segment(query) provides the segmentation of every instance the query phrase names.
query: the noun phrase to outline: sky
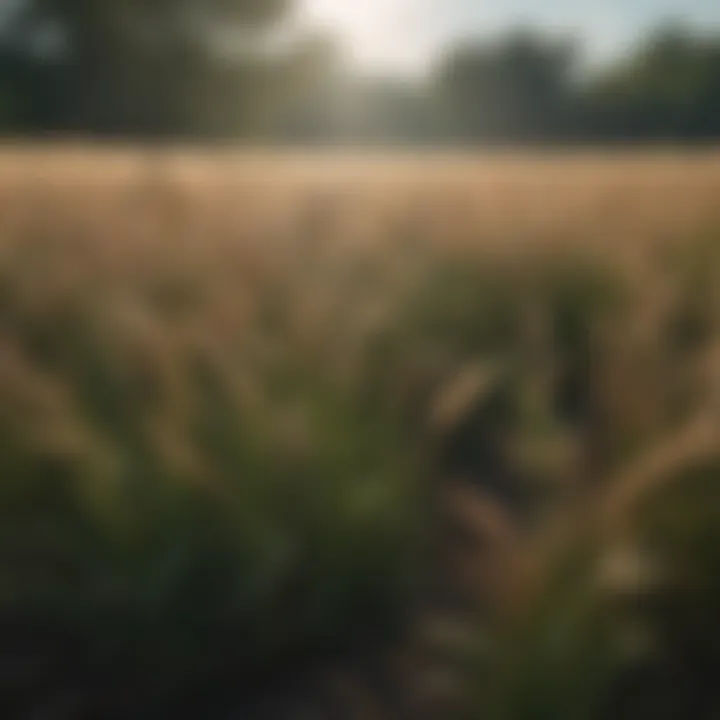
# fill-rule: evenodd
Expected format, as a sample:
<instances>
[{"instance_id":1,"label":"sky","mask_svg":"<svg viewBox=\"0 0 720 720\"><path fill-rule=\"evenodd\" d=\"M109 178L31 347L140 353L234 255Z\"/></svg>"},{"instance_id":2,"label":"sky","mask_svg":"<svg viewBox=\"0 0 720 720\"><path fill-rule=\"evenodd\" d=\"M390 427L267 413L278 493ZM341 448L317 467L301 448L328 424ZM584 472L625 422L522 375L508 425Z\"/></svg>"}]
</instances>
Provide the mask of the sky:
<instances>
[{"instance_id":1,"label":"sky","mask_svg":"<svg viewBox=\"0 0 720 720\"><path fill-rule=\"evenodd\" d=\"M311 27L330 30L342 41L351 60L364 68L400 72L421 71L438 51L453 38L491 33L517 23L530 23L555 31L577 34L588 42L590 53L599 59L620 51L654 24L667 19L680 19L694 26L720 28L720 0L558 0L367 0L302 0L301 21Z\"/></svg>"}]
</instances>

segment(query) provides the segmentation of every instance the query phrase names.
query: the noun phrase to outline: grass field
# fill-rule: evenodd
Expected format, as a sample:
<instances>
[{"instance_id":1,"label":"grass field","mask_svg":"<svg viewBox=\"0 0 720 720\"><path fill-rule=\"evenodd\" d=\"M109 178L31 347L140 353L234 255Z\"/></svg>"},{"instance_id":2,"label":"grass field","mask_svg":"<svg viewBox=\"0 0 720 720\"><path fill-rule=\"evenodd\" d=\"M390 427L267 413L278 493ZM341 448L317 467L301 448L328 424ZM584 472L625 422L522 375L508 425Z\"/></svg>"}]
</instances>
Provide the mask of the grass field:
<instances>
[{"instance_id":1,"label":"grass field","mask_svg":"<svg viewBox=\"0 0 720 720\"><path fill-rule=\"evenodd\" d=\"M720 714L720 697L712 682L720 667L720 173L720 154L663 152L378 156L6 147L0 154L0 688L10 718L382 718L601 719L712 718Z\"/></svg>"}]
</instances>

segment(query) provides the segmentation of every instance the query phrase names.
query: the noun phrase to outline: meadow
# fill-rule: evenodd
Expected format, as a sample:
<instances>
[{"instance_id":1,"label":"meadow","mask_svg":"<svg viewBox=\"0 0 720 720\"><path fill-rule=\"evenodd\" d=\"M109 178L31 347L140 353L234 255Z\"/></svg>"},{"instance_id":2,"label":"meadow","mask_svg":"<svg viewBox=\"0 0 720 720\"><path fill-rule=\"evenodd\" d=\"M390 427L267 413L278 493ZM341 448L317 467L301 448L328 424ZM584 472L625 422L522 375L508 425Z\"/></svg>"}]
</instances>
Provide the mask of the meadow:
<instances>
[{"instance_id":1,"label":"meadow","mask_svg":"<svg viewBox=\"0 0 720 720\"><path fill-rule=\"evenodd\" d=\"M715 718L720 712L716 683L720 659L720 154L677 150L416 156L324 155L40 146L0 150L0 694L9 719L170 718L488 720Z\"/></svg>"}]
</instances>

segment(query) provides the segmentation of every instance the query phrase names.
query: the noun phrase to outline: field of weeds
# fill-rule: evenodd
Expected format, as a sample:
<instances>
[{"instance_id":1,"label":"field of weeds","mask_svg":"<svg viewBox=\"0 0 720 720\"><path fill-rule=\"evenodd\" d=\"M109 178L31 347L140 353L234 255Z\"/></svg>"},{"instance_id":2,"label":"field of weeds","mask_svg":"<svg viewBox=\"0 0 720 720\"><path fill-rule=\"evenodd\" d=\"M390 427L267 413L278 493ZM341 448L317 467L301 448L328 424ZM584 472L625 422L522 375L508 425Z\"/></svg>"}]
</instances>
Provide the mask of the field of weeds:
<instances>
[{"instance_id":1,"label":"field of weeds","mask_svg":"<svg viewBox=\"0 0 720 720\"><path fill-rule=\"evenodd\" d=\"M7 719L171 718L488 720L715 718L720 714L720 625L720 155L652 154L393 158L207 153L5 149L0 156L0 691Z\"/></svg>"}]
</instances>

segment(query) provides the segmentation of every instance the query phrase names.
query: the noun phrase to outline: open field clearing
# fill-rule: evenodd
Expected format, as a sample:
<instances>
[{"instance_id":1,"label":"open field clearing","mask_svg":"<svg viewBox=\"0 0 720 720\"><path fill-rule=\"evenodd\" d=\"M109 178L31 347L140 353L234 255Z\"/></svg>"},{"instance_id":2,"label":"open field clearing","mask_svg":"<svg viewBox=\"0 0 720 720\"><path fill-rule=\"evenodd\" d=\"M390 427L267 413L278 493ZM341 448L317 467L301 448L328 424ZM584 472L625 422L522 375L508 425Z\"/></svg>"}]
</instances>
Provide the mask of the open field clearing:
<instances>
[{"instance_id":1,"label":"open field clearing","mask_svg":"<svg viewBox=\"0 0 720 720\"><path fill-rule=\"evenodd\" d=\"M0 694L17 720L165 717L352 720L486 718L493 720L711 718L720 714L720 698L712 683L720 662L720 154L663 152L393 156L27 148L0 151Z\"/></svg>"},{"instance_id":2,"label":"open field clearing","mask_svg":"<svg viewBox=\"0 0 720 720\"><path fill-rule=\"evenodd\" d=\"M389 158L364 154L326 155L317 160L300 154L260 153L188 153L154 150L146 152L45 150L7 150L0 160L0 201L6 223L20 222L23 214L37 215L38 208L47 208L47 213L68 216L68 221L102 225L110 215L119 219L118 232L125 232L121 218L129 213L136 221L144 212L169 214L168 222L203 224L209 228L232 225L232 230L247 236L267 233L289 235L310 216L326 225L340 247L345 239L361 242L419 230L432 244L478 246L478 241L523 244L566 239L576 246L597 242L606 247L637 247L642 239L693 233L717 222L720 181L720 156L709 154L684 155L676 152L618 154L564 153L529 156L496 153L472 157L430 153L425 157L401 156Z\"/></svg>"}]
</instances>

